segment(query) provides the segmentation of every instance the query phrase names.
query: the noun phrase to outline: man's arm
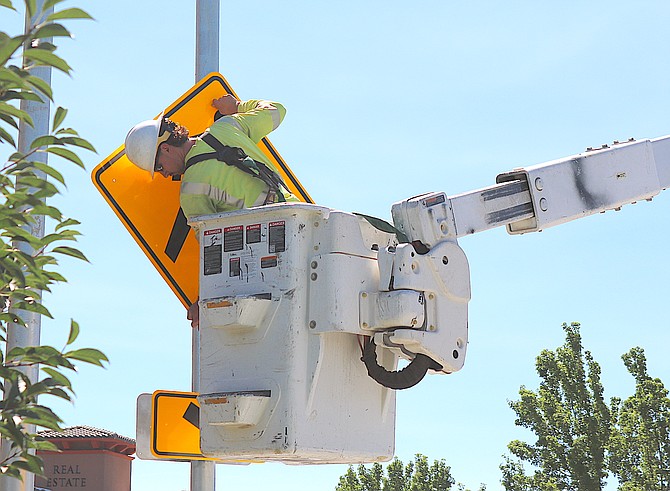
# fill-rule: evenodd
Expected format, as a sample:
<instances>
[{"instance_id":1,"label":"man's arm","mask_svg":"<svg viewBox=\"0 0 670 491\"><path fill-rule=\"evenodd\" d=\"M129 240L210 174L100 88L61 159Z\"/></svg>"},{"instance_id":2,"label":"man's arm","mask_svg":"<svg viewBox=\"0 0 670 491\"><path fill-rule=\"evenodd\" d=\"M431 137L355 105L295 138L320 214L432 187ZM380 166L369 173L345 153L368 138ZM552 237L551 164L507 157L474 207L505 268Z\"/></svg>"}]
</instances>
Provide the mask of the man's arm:
<instances>
[{"instance_id":1,"label":"man's arm","mask_svg":"<svg viewBox=\"0 0 670 491\"><path fill-rule=\"evenodd\" d=\"M180 201L180 205L185 216L189 218L196 216L217 213L218 211L216 205L210 196L206 192L199 189L200 188L210 189L212 187L208 184L188 182L183 182L181 186Z\"/></svg>"},{"instance_id":2,"label":"man's arm","mask_svg":"<svg viewBox=\"0 0 670 491\"><path fill-rule=\"evenodd\" d=\"M237 108L238 112L232 116L238 122L242 129L253 142L257 143L280 125L283 120L287 110L280 103L262 100L250 100L248 101L240 102Z\"/></svg>"}]
</instances>

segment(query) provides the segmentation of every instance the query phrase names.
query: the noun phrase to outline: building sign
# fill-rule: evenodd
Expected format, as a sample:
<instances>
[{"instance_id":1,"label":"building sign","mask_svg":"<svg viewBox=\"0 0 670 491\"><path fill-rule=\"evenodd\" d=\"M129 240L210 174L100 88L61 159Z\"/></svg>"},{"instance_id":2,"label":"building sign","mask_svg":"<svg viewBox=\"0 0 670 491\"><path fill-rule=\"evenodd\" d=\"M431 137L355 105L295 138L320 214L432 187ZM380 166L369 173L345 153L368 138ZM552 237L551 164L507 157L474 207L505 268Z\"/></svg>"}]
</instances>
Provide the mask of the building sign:
<instances>
[{"instance_id":1,"label":"building sign","mask_svg":"<svg viewBox=\"0 0 670 491\"><path fill-rule=\"evenodd\" d=\"M198 244L188 225L179 205L179 182L158 176L152 180L149 173L138 168L127 159L123 144L92 170L92 179L96 187L143 251L183 304L188 307L198 297ZM165 116L189 129L190 135L199 135L213 123L218 114L211 104L213 100L227 94L236 95L223 76L217 73L211 73L164 110ZM264 138L258 145L278 170L291 192L305 202L314 202L268 139Z\"/></svg>"},{"instance_id":2,"label":"building sign","mask_svg":"<svg viewBox=\"0 0 670 491\"><path fill-rule=\"evenodd\" d=\"M82 476L82 472L78 464L71 465L64 464L62 465L55 465L51 466L51 474L46 479L46 486L48 489L57 488L87 488L87 476Z\"/></svg>"}]
</instances>

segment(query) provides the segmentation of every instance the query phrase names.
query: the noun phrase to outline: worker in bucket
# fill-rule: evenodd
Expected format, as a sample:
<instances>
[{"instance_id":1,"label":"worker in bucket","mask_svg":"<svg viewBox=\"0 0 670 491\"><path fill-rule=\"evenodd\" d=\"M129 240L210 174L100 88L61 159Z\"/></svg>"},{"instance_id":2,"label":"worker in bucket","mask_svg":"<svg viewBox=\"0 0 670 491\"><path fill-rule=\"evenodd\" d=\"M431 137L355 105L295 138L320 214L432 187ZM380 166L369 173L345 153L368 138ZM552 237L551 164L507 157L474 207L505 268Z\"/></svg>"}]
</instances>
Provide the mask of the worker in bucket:
<instances>
[{"instance_id":1,"label":"worker in bucket","mask_svg":"<svg viewBox=\"0 0 670 491\"><path fill-rule=\"evenodd\" d=\"M260 100L239 101L230 94L213 100L212 104L223 117L214 122L202 135L196 138L190 136L187 128L161 115L158 119L141 122L132 128L125 139L125 152L130 161L153 176L156 172L166 178L181 177L180 205L186 217L216 213L288 201L299 201L288 190L273 165L257 146L260 140L280 125L286 112L285 108L279 103ZM199 324L197 300L189 310L188 317L194 328Z\"/></svg>"}]
</instances>

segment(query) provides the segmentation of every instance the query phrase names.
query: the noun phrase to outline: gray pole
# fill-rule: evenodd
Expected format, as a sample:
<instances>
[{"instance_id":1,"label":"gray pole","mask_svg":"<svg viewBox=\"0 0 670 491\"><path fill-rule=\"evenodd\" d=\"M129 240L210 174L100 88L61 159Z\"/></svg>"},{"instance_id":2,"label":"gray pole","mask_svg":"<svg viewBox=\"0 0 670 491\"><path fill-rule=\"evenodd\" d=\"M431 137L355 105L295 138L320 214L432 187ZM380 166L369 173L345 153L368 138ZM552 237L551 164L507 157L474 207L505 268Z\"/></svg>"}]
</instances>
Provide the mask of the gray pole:
<instances>
[{"instance_id":1,"label":"gray pole","mask_svg":"<svg viewBox=\"0 0 670 491\"><path fill-rule=\"evenodd\" d=\"M47 98L43 96L44 102L20 100L20 108L28 113L32 117L34 124L33 128L21 121L19 125L18 144L18 150L23 153L29 153L30 145L35 138L49 133L50 104ZM41 316L37 313L19 310L15 312L26 322L26 327L11 323L8 325L6 349L8 351L15 347L40 346L41 322ZM7 477L0 479L0 491L32 491L34 487L34 474L22 471L23 481ZM36 216L34 225L26 229L34 236L40 238L44 236L45 228L45 216ZM51 67L37 67L31 70L31 74L36 76L51 84ZM39 377L39 366L33 366L24 369L30 380L35 383ZM12 245L25 252L32 255L35 251L24 242L19 242ZM47 157L46 152L32 155L32 160L47 163ZM10 446L8 441L2 440L2 456L9 455ZM25 27L25 32L29 31L31 26L37 19L31 19L26 12ZM40 13L45 0L38 0L36 11ZM36 430L35 425L27 425L26 429L33 434ZM46 178L46 174L37 172L41 177ZM47 14L53 12L53 8L49 8ZM52 42L51 37L43 41Z\"/></svg>"},{"instance_id":2,"label":"gray pole","mask_svg":"<svg viewBox=\"0 0 670 491\"><path fill-rule=\"evenodd\" d=\"M195 65L195 79L196 83L212 72L218 72L219 60L219 0L196 0L196 32ZM215 491L215 463L207 461L191 461L191 491ZM200 370L199 349L200 342L199 335L199 329L192 329L192 392L199 392L199 374Z\"/></svg>"}]
</instances>

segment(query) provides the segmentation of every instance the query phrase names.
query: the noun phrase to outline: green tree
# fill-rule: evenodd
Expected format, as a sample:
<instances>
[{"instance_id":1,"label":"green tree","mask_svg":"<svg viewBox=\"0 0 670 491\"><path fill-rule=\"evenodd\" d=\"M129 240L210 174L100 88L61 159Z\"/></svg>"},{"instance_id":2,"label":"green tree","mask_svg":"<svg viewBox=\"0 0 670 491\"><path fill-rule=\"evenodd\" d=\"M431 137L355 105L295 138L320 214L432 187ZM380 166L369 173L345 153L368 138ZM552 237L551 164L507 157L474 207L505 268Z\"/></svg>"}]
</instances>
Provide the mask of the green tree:
<instances>
[{"instance_id":1,"label":"green tree","mask_svg":"<svg viewBox=\"0 0 670 491\"><path fill-rule=\"evenodd\" d=\"M466 488L463 484L459 483L458 482L457 487L458 491L470 491L470 490ZM478 489L478 491L486 491L487 488L486 485L482 483Z\"/></svg>"},{"instance_id":2,"label":"green tree","mask_svg":"<svg viewBox=\"0 0 670 491\"><path fill-rule=\"evenodd\" d=\"M541 379L539 390L533 391L522 386L519 392L521 400L509 402L517 416L515 424L530 429L536 436L535 444L531 444L516 440L509 443L508 448L511 454L500 467L503 474L502 483L505 489L518 491L551 490L590 491L602 489L607 475L606 450L611 430L610 412L603 396L603 387L600 380L600 368L589 351L583 351L579 323L562 326L566 334L566 342L554 351L544 349L536 360L536 369ZM531 464L533 475L527 475L523 463Z\"/></svg>"},{"instance_id":3,"label":"green tree","mask_svg":"<svg viewBox=\"0 0 670 491\"><path fill-rule=\"evenodd\" d=\"M51 8L62 0L46 0L39 10L35 0L24 0L23 7L29 18L36 20L24 31L23 15L15 14L22 33L14 36L0 31L0 147L8 157L0 167L0 341L6 346L0 353L0 377L3 381L0 409L0 437L11 444L11 452L0 464L0 471L5 475L19 477L21 469L41 474L43 462L33 454L34 450L55 448L30 430L31 425L58 430L61 419L45 404L38 403L38 398L49 395L68 400L74 396L72 385L66 374L75 370L75 363L87 363L101 366L108 359L100 351L90 348L73 349L73 345L79 333L79 326L71 319L68 337L61 349L46 345L6 349L7 329L13 324L18 328L25 328L24 316L27 311L51 317L49 310L42 302L41 293L66 280L58 268L58 256L69 256L85 260L85 256L77 249L65 244L76 239L78 222L61 214L60 210L45 201L60 192L59 186L65 187L64 175L53 165L45 163L41 156L48 153L59 161L73 163L83 168L83 164L75 149L95 150L72 129L63 126L67 111L60 107L55 110L51 132L37 137L26 151L17 147L15 136L21 123L33 126L32 118L20 105L21 100L49 104L53 99L51 85L32 73L34 67L48 66L69 74L70 68L64 59L55 54L56 46L47 40L70 37L70 33L61 22L72 19L90 19L89 15L80 9L71 8L49 13ZM34 237L29 231L40 215L49 218L49 233L42 238ZM7 20L11 11L17 12L11 0L0 0L0 10L3 20ZM41 380L32 382L25 374L26 367L40 366Z\"/></svg>"},{"instance_id":4,"label":"green tree","mask_svg":"<svg viewBox=\"0 0 670 491\"><path fill-rule=\"evenodd\" d=\"M660 379L650 377L647 370L646 357L642 348L637 347L622 356L625 366L636 381L635 393L623 402L617 398L612 399L612 414L614 426L610 443L610 469L619 481L621 490L670 491L670 401L667 390Z\"/></svg>"},{"instance_id":5,"label":"green tree","mask_svg":"<svg viewBox=\"0 0 670 491\"><path fill-rule=\"evenodd\" d=\"M451 475L451 470L443 459L434 461L431 466L428 462L428 458L418 453L413 460L405 465L396 457L386 468L386 477L383 468L380 464L376 463L369 468L363 465L358 465L355 472L352 466L340 479L335 491L446 491L452 488L455 482ZM486 490L483 486L480 491Z\"/></svg>"}]
</instances>

